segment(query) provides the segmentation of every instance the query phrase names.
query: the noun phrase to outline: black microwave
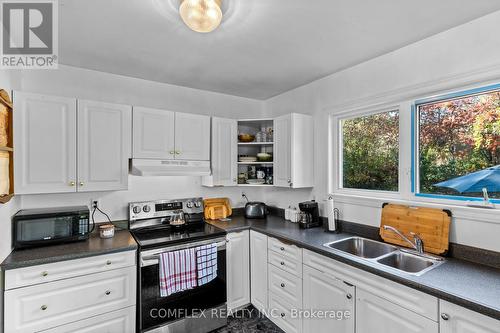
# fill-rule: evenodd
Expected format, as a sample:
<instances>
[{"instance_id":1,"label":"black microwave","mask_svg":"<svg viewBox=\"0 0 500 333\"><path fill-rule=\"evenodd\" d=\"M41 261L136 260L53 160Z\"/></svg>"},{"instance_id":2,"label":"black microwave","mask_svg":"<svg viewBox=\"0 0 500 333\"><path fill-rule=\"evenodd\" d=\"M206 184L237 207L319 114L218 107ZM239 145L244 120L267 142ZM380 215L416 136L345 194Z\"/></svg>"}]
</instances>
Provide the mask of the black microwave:
<instances>
[{"instance_id":1,"label":"black microwave","mask_svg":"<svg viewBox=\"0 0 500 333\"><path fill-rule=\"evenodd\" d=\"M13 225L13 248L17 249L49 245L61 243L85 240L89 238L89 210L87 206L75 206L69 207L34 209L21 210L14 215L12 219Z\"/></svg>"}]
</instances>

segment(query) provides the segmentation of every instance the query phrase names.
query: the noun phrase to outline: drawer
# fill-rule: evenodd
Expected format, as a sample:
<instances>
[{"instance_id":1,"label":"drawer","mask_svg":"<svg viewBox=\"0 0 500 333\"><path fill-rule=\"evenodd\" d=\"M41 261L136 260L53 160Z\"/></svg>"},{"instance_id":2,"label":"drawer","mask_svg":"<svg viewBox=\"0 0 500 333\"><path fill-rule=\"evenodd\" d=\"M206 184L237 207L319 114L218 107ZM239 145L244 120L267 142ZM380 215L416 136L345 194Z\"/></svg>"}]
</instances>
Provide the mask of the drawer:
<instances>
[{"instance_id":1,"label":"drawer","mask_svg":"<svg viewBox=\"0 0 500 333\"><path fill-rule=\"evenodd\" d=\"M302 278L302 262L296 260L289 257L273 251L269 251L268 256L268 262L273 265L283 270L301 278Z\"/></svg>"},{"instance_id":2,"label":"drawer","mask_svg":"<svg viewBox=\"0 0 500 333\"><path fill-rule=\"evenodd\" d=\"M343 263L308 250L304 250L303 257L303 264L332 275L337 278L350 283L375 295L385 299L404 308L434 321L438 321L438 299L435 297L371 273L355 268Z\"/></svg>"},{"instance_id":3,"label":"drawer","mask_svg":"<svg viewBox=\"0 0 500 333\"><path fill-rule=\"evenodd\" d=\"M42 330L84 319L89 317L135 305L136 297L136 276L137 272L135 267L129 267L120 269L43 284L28 287L5 291L5 304L10 305L4 308L5 332L30 332Z\"/></svg>"},{"instance_id":4,"label":"drawer","mask_svg":"<svg viewBox=\"0 0 500 333\"><path fill-rule=\"evenodd\" d=\"M302 321L297 313L292 314L292 310L299 310L293 306L285 300L280 297L272 292L270 292L269 295L270 319L278 326L287 333L300 333L302 330Z\"/></svg>"},{"instance_id":5,"label":"drawer","mask_svg":"<svg viewBox=\"0 0 500 333\"><path fill-rule=\"evenodd\" d=\"M132 266L136 265L136 251L127 251L124 252L102 255L83 258L40 265L33 266L5 271L5 290L28 286L70 278L90 274L108 271L115 269Z\"/></svg>"},{"instance_id":6,"label":"drawer","mask_svg":"<svg viewBox=\"0 0 500 333\"><path fill-rule=\"evenodd\" d=\"M302 249L292 244L288 244L275 238L269 237L268 240L268 249L281 254L289 258L297 261L298 262L302 262Z\"/></svg>"},{"instance_id":7,"label":"drawer","mask_svg":"<svg viewBox=\"0 0 500 333\"><path fill-rule=\"evenodd\" d=\"M272 265L269 265L268 270L268 285L269 291L274 293L282 298L295 307L298 308L302 306L302 279L296 276L282 270Z\"/></svg>"},{"instance_id":8,"label":"drawer","mask_svg":"<svg viewBox=\"0 0 500 333\"><path fill-rule=\"evenodd\" d=\"M50 329L39 332L41 333L116 333L135 333L135 325L136 309L134 305L117 311L110 312L105 314L82 320Z\"/></svg>"}]
</instances>

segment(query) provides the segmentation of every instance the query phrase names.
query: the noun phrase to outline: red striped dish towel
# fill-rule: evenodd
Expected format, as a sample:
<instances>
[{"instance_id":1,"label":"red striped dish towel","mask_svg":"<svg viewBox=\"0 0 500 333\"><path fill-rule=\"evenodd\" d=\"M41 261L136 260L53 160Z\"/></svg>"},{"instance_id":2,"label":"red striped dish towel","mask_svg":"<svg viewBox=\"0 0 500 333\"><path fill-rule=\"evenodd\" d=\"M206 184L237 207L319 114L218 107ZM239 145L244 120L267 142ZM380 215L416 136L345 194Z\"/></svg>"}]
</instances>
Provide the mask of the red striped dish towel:
<instances>
[{"instance_id":1,"label":"red striped dish towel","mask_svg":"<svg viewBox=\"0 0 500 333\"><path fill-rule=\"evenodd\" d=\"M162 253L160 254L159 265L160 293L161 297L165 297L175 293L193 288L197 286L196 269L196 257L194 248L190 248L171 252Z\"/></svg>"},{"instance_id":2,"label":"red striped dish towel","mask_svg":"<svg viewBox=\"0 0 500 333\"><path fill-rule=\"evenodd\" d=\"M197 280L198 286L203 285L213 280L217 277L217 243L212 243L212 244L196 247L197 276Z\"/></svg>"}]
</instances>

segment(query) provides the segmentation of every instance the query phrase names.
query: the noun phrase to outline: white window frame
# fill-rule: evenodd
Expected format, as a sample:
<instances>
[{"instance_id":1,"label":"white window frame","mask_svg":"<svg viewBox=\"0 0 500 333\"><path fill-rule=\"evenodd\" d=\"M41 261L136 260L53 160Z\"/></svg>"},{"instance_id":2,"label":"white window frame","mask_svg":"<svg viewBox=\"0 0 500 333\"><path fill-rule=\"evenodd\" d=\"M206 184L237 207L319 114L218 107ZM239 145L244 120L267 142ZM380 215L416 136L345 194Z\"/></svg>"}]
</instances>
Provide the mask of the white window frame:
<instances>
[{"instance_id":1,"label":"white window frame","mask_svg":"<svg viewBox=\"0 0 500 333\"><path fill-rule=\"evenodd\" d=\"M480 204L484 200L480 197L470 197L466 195L453 197L452 195L448 195L425 193L420 193L420 165L419 161L420 155L420 149L419 134L420 127L419 106L431 103L438 103L465 97L484 94L490 92L500 91L500 84L480 85L478 87L459 90L445 94L441 94L434 97L420 99L413 102L412 107L412 123L411 134L414 140L412 147L413 160L412 167L412 184L411 188L412 192L412 199L417 201L432 202L445 202L455 204L460 201L465 205L473 203ZM489 199L496 204L500 204L500 199Z\"/></svg>"},{"instance_id":2,"label":"white window frame","mask_svg":"<svg viewBox=\"0 0 500 333\"><path fill-rule=\"evenodd\" d=\"M328 131L328 192L337 202L353 204L377 208L381 208L382 203L387 202L428 207L449 209L453 211L454 217L492 222L492 218L497 218L500 210L500 204L496 204L496 209L486 209L469 207L470 201L464 201L442 198L433 198L416 196L412 189L412 107L417 100L450 94L457 92L484 87L498 84L498 79L491 81L476 79L475 84L471 84L466 80L462 79L434 85L427 85L419 89L415 88L410 91L403 90L393 95L387 95L382 98L373 98L377 103L370 104L370 99L365 99L354 107L349 107L344 104L339 107L331 107L325 108L329 118ZM340 169L341 155L340 120L392 110L399 110L400 131L399 140L399 192L393 192L356 189L346 189L341 187ZM352 101L351 105L356 105L356 101Z\"/></svg>"},{"instance_id":3,"label":"white window frame","mask_svg":"<svg viewBox=\"0 0 500 333\"><path fill-rule=\"evenodd\" d=\"M359 196L372 196L397 199L403 195L402 189L406 187L404 183L405 173L401 165L401 154L405 154L402 144L406 141L401 136L402 131L401 108L399 104L390 105L347 111L334 116L330 116L330 138L329 142L330 160L329 166L330 179L334 181L329 181L331 187L329 191L331 193ZM394 111L399 112L399 142L398 191L373 190L365 189L343 188L343 144L342 121L362 117L383 113Z\"/></svg>"}]
</instances>

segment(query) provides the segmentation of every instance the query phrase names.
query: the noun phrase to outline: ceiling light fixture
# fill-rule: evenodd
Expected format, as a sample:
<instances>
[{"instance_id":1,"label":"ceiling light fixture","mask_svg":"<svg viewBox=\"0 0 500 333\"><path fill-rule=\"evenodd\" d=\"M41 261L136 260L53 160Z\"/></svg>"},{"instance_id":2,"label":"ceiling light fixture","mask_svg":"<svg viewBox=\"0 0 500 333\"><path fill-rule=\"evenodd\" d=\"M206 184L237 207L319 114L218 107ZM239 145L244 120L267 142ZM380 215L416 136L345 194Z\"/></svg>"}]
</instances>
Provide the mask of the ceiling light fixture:
<instances>
[{"instance_id":1,"label":"ceiling light fixture","mask_svg":"<svg viewBox=\"0 0 500 333\"><path fill-rule=\"evenodd\" d=\"M179 11L182 19L187 26L194 31L202 33L207 33L212 31L220 25L222 19L221 0L181 0Z\"/></svg>"}]
</instances>

